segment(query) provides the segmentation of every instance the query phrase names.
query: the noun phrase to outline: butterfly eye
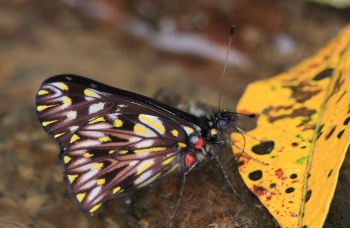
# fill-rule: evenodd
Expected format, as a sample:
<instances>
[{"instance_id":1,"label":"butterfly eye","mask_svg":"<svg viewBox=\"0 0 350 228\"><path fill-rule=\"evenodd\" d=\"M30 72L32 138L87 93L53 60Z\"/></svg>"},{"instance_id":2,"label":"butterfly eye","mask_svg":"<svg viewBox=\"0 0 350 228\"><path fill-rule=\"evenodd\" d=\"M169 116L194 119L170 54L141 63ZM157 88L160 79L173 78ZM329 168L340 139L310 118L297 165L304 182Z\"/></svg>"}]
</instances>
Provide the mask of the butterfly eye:
<instances>
[{"instance_id":1,"label":"butterfly eye","mask_svg":"<svg viewBox=\"0 0 350 228\"><path fill-rule=\"evenodd\" d=\"M218 130L221 130L227 127L228 125L228 121L223 119L221 119L217 121L217 126Z\"/></svg>"}]
</instances>

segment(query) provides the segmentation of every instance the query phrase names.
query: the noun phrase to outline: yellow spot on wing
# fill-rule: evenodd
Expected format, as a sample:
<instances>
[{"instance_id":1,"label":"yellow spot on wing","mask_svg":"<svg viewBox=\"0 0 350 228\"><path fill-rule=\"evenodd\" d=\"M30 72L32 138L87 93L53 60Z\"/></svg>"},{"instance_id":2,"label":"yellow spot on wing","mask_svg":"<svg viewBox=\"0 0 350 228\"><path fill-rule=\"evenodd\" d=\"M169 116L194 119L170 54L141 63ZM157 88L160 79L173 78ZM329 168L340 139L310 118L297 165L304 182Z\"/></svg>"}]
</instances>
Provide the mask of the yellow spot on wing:
<instances>
[{"instance_id":1,"label":"yellow spot on wing","mask_svg":"<svg viewBox=\"0 0 350 228\"><path fill-rule=\"evenodd\" d=\"M163 134L165 131L165 130L164 126L163 126L150 118L147 116L142 114L138 116L140 117L138 118L142 119L147 122L152 126L157 129L157 130Z\"/></svg>"},{"instance_id":2,"label":"yellow spot on wing","mask_svg":"<svg viewBox=\"0 0 350 228\"><path fill-rule=\"evenodd\" d=\"M99 95L98 95L92 91L88 89L85 89L84 92L85 95L88 96L95 97L99 97Z\"/></svg>"},{"instance_id":3,"label":"yellow spot on wing","mask_svg":"<svg viewBox=\"0 0 350 228\"><path fill-rule=\"evenodd\" d=\"M155 163L153 162L149 162L147 163L141 167L135 175L137 175L143 172L152 165Z\"/></svg>"},{"instance_id":4,"label":"yellow spot on wing","mask_svg":"<svg viewBox=\"0 0 350 228\"><path fill-rule=\"evenodd\" d=\"M178 146L181 147L186 147L188 146L184 143L178 143Z\"/></svg>"},{"instance_id":5,"label":"yellow spot on wing","mask_svg":"<svg viewBox=\"0 0 350 228\"><path fill-rule=\"evenodd\" d=\"M62 83L56 83L55 85L61 89L64 90L68 91L69 88L66 84Z\"/></svg>"},{"instance_id":6,"label":"yellow spot on wing","mask_svg":"<svg viewBox=\"0 0 350 228\"><path fill-rule=\"evenodd\" d=\"M101 185L105 184L106 180L105 178L101 178L103 179L99 179L97 182L97 185Z\"/></svg>"},{"instance_id":7,"label":"yellow spot on wing","mask_svg":"<svg viewBox=\"0 0 350 228\"><path fill-rule=\"evenodd\" d=\"M212 136L217 135L217 133L216 129L211 129L210 132Z\"/></svg>"},{"instance_id":8,"label":"yellow spot on wing","mask_svg":"<svg viewBox=\"0 0 350 228\"><path fill-rule=\"evenodd\" d=\"M149 148L150 144L149 146L149 143L143 143L145 144L137 143L139 144L135 145L135 147L140 148L145 148L143 147Z\"/></svg>"},{"instance_id":9,"label":"yellow spot on wing","mask_svg":"<svg viewBox=\"0 0 350 228\"><path fill-rule=\"evenodd\" d=\"M79 126L72 126L71 128L70 126L70 131L73 132L79 128Z\"/></svg>"},{"instance_id":10,"label":"yellow spot on wing","mask_svg":"<svg viewBox=\"0 0 350 228\"><path fill-rule=\"evenodd\" d=\"M133 137L134 138L130 138L129 141L129 142L133 142L137 141L137 139Z\"/></svg>"},{"instance_id":11,"label":"yellow spot on wing","mask_svg":"<svg viewBox=\"0 0 350 228\"><path fill-rule=\"evenodd\" d=\"M76 134L74 134L71 138L70 143L72 143L78 140L79 139L81 138Z\"/></svg>"},{"instance_id":12,"label":"yellow spot on wing","mask_svg":"<svg viewBox=\"0 0 350 228\"><path fill-rule=\"evenodd\" d=\"M166 160L162 163L162 165L166 165L170 163L175 157L175 156L172 157Z\"/></svg>"},{"instance_id":13,"label":"yellow spot on wing","mask_svg":"<svg viewBox=\"0 0 350 228\"><path fill-rule=\"evenodd\" d=\"M101 203L97 205L95 205L95 206L91 208L89 212L92 213L94 212L102 206L102 203Z\"/></svg>"},{"instance_id":14,"label":"yellow spot on wing","mask_svg":"<svg viewBox=\"0 0 350 228\"><path fill-rule=\"evenodd\" d=\"M37 111L39 111L39 112L51 107L57 106L57 104L52 104L54 105L41 105L37 106Z\"/></svg>"},{"instance_id":15,"label":"yellow spot on wing","mask_svg":"<svg viewBox=\"0 0 350 228\"><path fill-rule=\"evenodd\" d=\"M137 132L144 134L150 134L150 132L144 128L139 125L135 125L134 127L134 131Z\"/></svg>"},{"instance_id":16,"label":"yellow spot on wing","mask_svg":"<svg viewBox=\"0 0 350 228\"><path fill-rule=\"evenodd\" d=\"M175 130L173 130L170 132L174 135L172 136L178 137L178 131L174 129Z\"/></svg>"},{"instance_id":17,"label":"yellow spot on wing","mask_svg":"<svg viewBox=\"0 0 350 228\"><path fill-rule=\"evenodd\" d=\"M119 192L119 191L123 191L123 189L121 187L117 187L113 189L113 194L115 194Z\"/></svg>"},{"instance_id":18,"label":"yellow spot on wing","mask_svg":"<svg viewBox=\"0 0 350 228\"><path fill-rule=\"evenodd\" d=\"M184 127L187 132L193 132L193 129L189 127L186 126Z\"/></svg>"},{"instance_id":19,"label":"yellow spot on wing","mask_svg":"<svg viewBox=\"0 0 350 228\"><path fill-rule=\"evenodd\" d=\"M114 126L117 127L121 127L123 125L123 121L119 119L117 119L116 121L115 119Z\"/></svg>"},{"instance_id":20,"label":"yellow spot on wing","mask_svg":"<svg viewBox=\"0 0 350 228\"><path fill-rule=\"evenodd\" d=\"M68 97L65 99L64 99L62 103L67 104L71 104L72 102L72 100Z\"/></svg>"},{"instance_id":21,"label":"yellow spot on wing","mask_svg":"<svg viewBox=\"0 0 350 228\"><path fill-rule=\"evenodd\" d=\"M161 174L162 173L159 173L157 174L151 178L141 184L142 185L137 186L137 188L140 188L145 186L149 184L159 177ZM136 184L136 181L135 182Z\"/></svg>"},{"instance_id":22,"label":"yellow spot on wing","mask_svg":"<svg viewBox=\"0 0 350 228\"><path fill-rule=\"evenodd\" d=\"M89 153L85 153L82 155L86 158L92 157L94 155Z\"/></svg>"},{"instance_id":23,"label":"yellow spot on wing","mask_svg":"<svg viewBox=\"0 0 350 228\"><path fill-rule=\"evenodd\" d=\"M98 163L98 164L90 169L91 170L101 169L104 165L104 163Z\"/></svg>"},{"instance_id":24,"label":"yellow spot on wing","mask_svg":"<svg viewBox=\"0 0 350 228\"><path fill-rule=\"evenodd\" d=\"M98 140L102 142L106 142L111 141L111 138L107 136L105 136L98 139Z\"/></svg>"},{"instance_id":25,"label":"yellow spot on wing","mask_svg":"<svg viewBox=\"0 0 350 228\"><path fill-rule=\"evenodd\" d=\"M69 175L67 176L70 183L74 183L72 182L78 177L77 173L76 175Z\"/></svg>"},{"instance_id":26,"label":"yellow spot on wing","mask_svg":"<svg viewBox=\"0 0 350 228\"><path fill-rule=\"evenodd\" d=\"M163 147L151 147L153 148L142 149L134 150L134 153L141 153L152 152L159 151L163 151L167 148Z\"/></svg>"},{"instance_id":27,"label":"yellow spot on wing","mask_svg":"<svg viewBox=\"0 0 350 228\"><path fill-rule=\"evenodd\" d=\"M64 163L66 164L71 161L72 158L68 156L64 156Z\"/></svg>"},{"instance_id":28,"label":"yellow spot on wing","mask_svg":"<svg viewBox=\"0 0 350 228\"><path fill-rule=\"evenodd\" d=\"M38 90L38 95L41 96L42 95L49 94L49 91L45 90L40 90L39 92Z\"/></svg>"},{"instance_id":29,"label":"yellow spot on wing","mask_svg":"<svg viewBox=\"0 0 350 228\"><path fill-rule=\"evenodd\" d=\"M69 115L68 114L67 118L72 118L76 116L76 113L73 113Z\"/></svg>"},{"instance_id":30,"label":"yellow spot on wing","mask_svg":"<svg viewBox=\"0 0 350 228\"><path fill-rule=\"evenodd\" d=\"M65 134L66 133L62 133L54 135L54 138L57 138Z\"/></svg>"},{"instance_id":31,"label":"yellow spot on wing","mask_svg":"<svg viewBox=\"0 0 350 228\"><path fill-rule=\"evenodd\" d=\"M77 198L79 202L82 202L86 195L86 193L80 193L76 195L76 199Z\"/></svg>"},{"instance_id":32,"label":"yellow spot on wing","mask_svg":"<svg viewBox=\"0 0 350 228\"><path fill-rule=\"evenodd\" d=\"M50 121L42 122L42 125L45 127L53 123L59 121L57 120L54 120Z\"/></svg>"},{"instance_id":33,"label":"yellow spot on wing","mask_svg":"<svg viewBox=\"0 0 350 228\"><path fill-rule=\"evenodd\" d=\"M128 153L128 150L121 150L117 152L120 154L124 154Z\"/></svg>"},{"instance_id":34,"label":"yellow spot on wing","mask_svg":"<svg viewBox=\"0 0 350 228\"><path fill-rule=\"evenodd\" d=\"M166 175L174 171L179 165L180 164L175 164L168 172L163 175Z\"/></svg>"},{"instance_id":35,"label":"yellow spot on wing","mask_svg":"<svg viewBox=\"0 0 350 228\"><path fill-rule=\"evenodd\" d=\"M102 117L99 117L99 118L93 120L88 123L89 124L93 124L99 122L105 121L106 120Z\"/></svg>"}]
</instances>

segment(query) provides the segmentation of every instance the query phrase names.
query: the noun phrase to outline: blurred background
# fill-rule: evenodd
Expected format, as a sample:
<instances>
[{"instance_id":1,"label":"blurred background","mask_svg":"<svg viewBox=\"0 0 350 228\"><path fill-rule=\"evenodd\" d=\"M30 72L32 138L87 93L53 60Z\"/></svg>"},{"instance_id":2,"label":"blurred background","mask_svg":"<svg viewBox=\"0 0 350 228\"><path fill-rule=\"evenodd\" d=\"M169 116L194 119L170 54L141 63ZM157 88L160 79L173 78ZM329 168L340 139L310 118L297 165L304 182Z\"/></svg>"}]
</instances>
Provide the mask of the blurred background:
<instances>
[{"instance_id":1,"label":"blurred background","mask_svg":"<svg viewBox=\"0 0 350 228\"><path fill-rule=\"evenodd\" d=\"M230 52L223 91L223 108L233 111L246 86L251 82L270 77L289 69L320 49L350 21L349 2L345 1L332 6L304 0L226 0L164 1L138 0L123 1L101 0L0 0L0 217L0 227L116 227L165 227L166 220L170 218L178 200L182 175L176 174L156 184L110 202L94 216L87 215L81 212L75 199L69 193L68 186L63 177L58 144L44 132L37 119L34 104L35 95L42 81L55 74L72 73L88 77L116 87L153 97L159 89L172 89L184 96L218 107L220 84L232 24L237 25ZM236 171L234 158L229 150L220 153L230 177L244 202L243 206L231 191L216 164L207 164L190 174L185 188L184 201L177 216L169 227L279 227L273 219L244 185ZM349 213L332 210L325 227L347 227L341 224L349 224ZM349 186L350 165L349 158L342 170L341 180ZM349 193L344 193L338 202L350 201Z\"/></svg>"}]
</instances>

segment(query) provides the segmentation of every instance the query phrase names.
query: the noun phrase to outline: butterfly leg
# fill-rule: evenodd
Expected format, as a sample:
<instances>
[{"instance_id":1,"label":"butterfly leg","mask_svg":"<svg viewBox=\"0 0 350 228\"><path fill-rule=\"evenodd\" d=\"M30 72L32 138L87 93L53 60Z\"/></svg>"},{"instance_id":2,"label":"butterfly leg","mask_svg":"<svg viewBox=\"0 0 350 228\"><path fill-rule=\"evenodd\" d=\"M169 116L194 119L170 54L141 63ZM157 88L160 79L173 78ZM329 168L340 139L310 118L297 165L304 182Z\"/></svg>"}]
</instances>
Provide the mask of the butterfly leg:
<instances>
[{"instance_id":1,"label":"butterfly leg","mask_svg":"<svg viewBox=\"0 0 350 228\"><path fill-rule=\"evenodd\" d=\"M269 165L269 163L265 163L261 161L258 160L247 153L246 151L235 144L228 140L225 140L227 141L223 141L235 147L239 150L241 151L241 153L237 159L236 159L238 162L241 157L243 153L245 154L255 161L263 165Z\"/></svg>"},{"instance_id":2,"label":"butterfly leg","mask_svg":"<svg viewBox=\"0 0 350 228\"><path fill-rule=\"evenodd\" d=\"M199 163L197 162L195 163L184 173L183 178L181 189L180 191L180 195L177 203L176 208L172 216L166 223L169 224L175 217L177 213L183 197L183 193L186 180L187 174Z\"/></svg>"},{"instance_id":3,"label":"butterfly leg","mask_svg":"<svg viewBox=\"0 0 350 228\"><path fill-rule=\"evenodd\" d=\"M220 157L214 154L210 153L209 154L209 155L213 161L214 159L218 162L222 172L228 184L233 192L238 198L242 205L242 201L232 184L228 178L228 177L219 158Z\"/></svg>"}]
</instances>

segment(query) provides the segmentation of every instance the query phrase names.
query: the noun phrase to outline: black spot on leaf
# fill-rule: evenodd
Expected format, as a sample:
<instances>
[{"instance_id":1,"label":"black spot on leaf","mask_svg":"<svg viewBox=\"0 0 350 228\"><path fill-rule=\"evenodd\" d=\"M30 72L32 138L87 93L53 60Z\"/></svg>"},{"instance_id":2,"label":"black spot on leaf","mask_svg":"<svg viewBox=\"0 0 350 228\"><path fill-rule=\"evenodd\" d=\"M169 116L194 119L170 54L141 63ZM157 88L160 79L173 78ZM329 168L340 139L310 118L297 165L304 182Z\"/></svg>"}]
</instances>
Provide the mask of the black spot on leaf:
<instances>
[{"instance_id":1,"label":"black spot on leaf","mask_svg":"<svg viewBox=\"0 0 350 228\"><path fill-rule=\"evenodd\" d=\"M332 168L328 174L327 178L329 178L331 175L333 171L333 170Z\"/></svg>"},{"instance_id":2,"label":"black spot on leaf","mask_svg":"<svg viewBox=\"0 0 350 228\"><path fill-rule=\"evenodd\" d=\"M270 186L271 189L276 189L276 185L277 187L276 183L271 183Z\"/></svg>"},{"instance_id":3,"label":"black spot on leaf","mask_svg":"<svg viewBox=\"0 0 350 228\"><path fill-rule=\"evenodd\" d=\"M345 130L344 129L342 130L337 134L337 138L340 139L343 135Z\"/></svg>"},{"instance_id":4,"label":"black spot on leaf","mask_svg":"<svg viewBox=\"0 0 350 228\"><path fill-rule=\"evenodd\" d=\"M344 125L346 125L350 122L350 118L349 116L346 120L345 118Z\"/></svg>"},{"instance_id":5,"label":"black spot on leaf","mask_svg":"<svg viewBox=\"0 0 350 228\"><path fill-rule=\"evenodd\" d=\"M327 141L330 137L331 137L334 132L336 128L336 125L335 128L334 126L326 136L327 137L325 137Z\"/></svg>"},{"instance_id":6,"label":"black spot on leaf","mask_svg":"<svg viewBox=\"0 0 350 228\"><path fill-rule=\"evenodd\" d=\"M292 145L293 147L297 147L299 144L295 142L293 142Z\"/></svg>"},{"instance_id":7,"label":"black spot on leaf","mask_svg":"<svg viewBox=\"0 0 350 228\"><path fill-rule=\"evenodd\" d=\"M262 141L261 143L256 145L252 147L252 151L257 154L260 155L270 154L271 152L274 148L275 143L272 141Z\"/></svg>"},{"instance_id":8,"label":"black spot on leaf","mask_svg":"<svg viewBox=\"0 0 350 228\"><path fill-rule=\"evenodd\" d=\"M288 187L285 191L287 194L291 193L295 191L295 188L291 187L289 189Z\"/></svg>"},{"instance_id":9,"label":"black spot on leaf","mask_svg":"<svg viewBox=\"0 0 350 228\"><path fill-rule=\"evenodd\" d=\"M312 80L317 81L319 81L328 77L331 77L333 73L334 69L332 68L328 68L330 69L326 69L317 74Z\"/></svg>"},{"instance_id":10,"label":"black spot on leaf","mask_svg":"<svg viewBox=\"0 0 350 228\"><path fill-rule=\"evenodd\" d=\"M290 175L291 180L292 179L296 179L298 175L294 173Z\"/></svg>"},{"instance_id":11,"label":"black spot on leaf","mask_svg":"<svg viewBox=\"0 0 350 228\"><path fill-rule=\"evenodd\" d=\"M311 197L312 193L312 191L310 188L307 192L306 197L306 201L304 202L308 202Z\"/></svg>"},{"instance_id":12,"label":"black spot on leaf","mask_svg":"<svg viewBox=\"0 0 350 228\"><path fill-rule=\"evenodd\" d=\"M258 170L251 172L248 176L250 180L255 181L257 181L261 179L263 175L262 171L261 170Z\"/></svg>"}]
</instances>

